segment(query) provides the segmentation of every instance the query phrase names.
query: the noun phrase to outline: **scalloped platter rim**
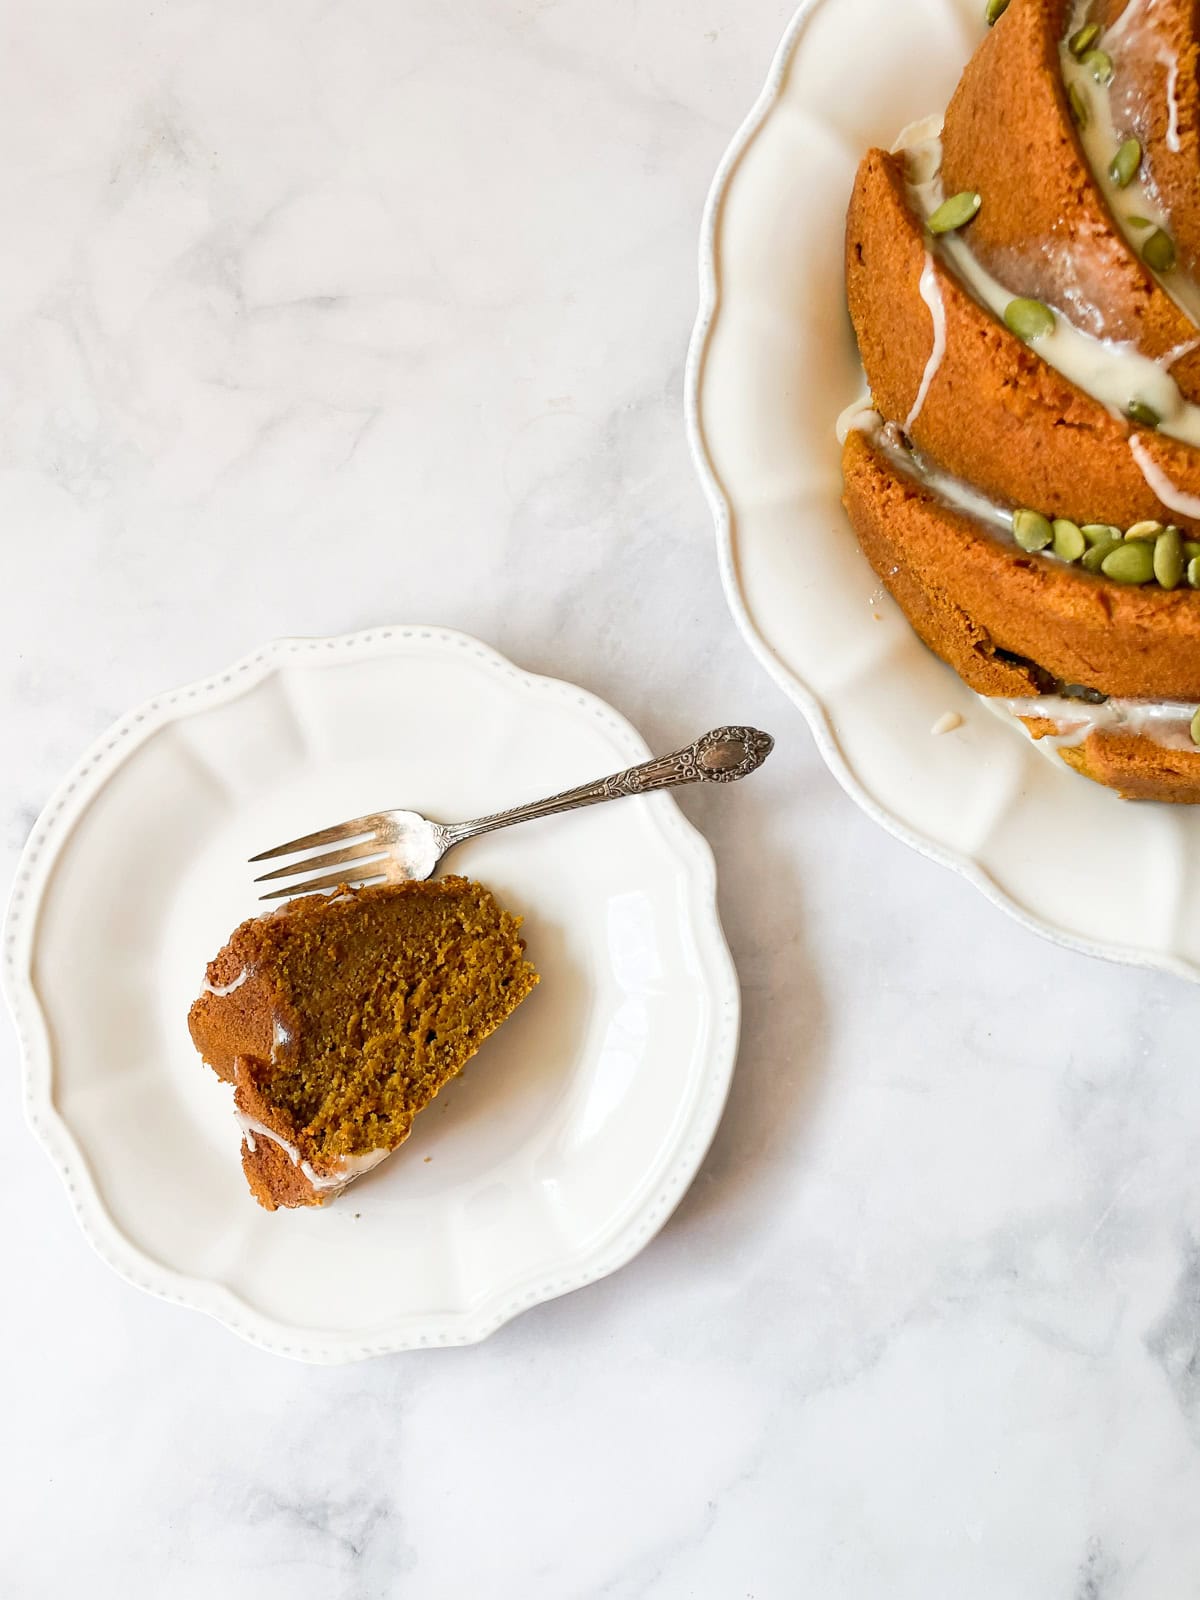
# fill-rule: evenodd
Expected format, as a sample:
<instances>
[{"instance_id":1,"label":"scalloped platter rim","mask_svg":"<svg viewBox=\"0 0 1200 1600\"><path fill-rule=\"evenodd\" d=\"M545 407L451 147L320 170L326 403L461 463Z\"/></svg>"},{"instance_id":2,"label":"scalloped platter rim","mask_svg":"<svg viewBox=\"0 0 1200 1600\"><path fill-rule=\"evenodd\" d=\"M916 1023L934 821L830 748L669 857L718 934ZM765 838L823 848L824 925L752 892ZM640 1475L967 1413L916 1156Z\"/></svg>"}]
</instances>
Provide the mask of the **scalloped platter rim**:
<instances>
[{"instance_id":1,"label":"scalloped platter rim","mask_svg":"<svg viewBox=\"0 0 1200 1600\"><path fill-rule=\"evenodd\" d=\"M944 107L984 30L980 0L804 0L783 36L762 92L718 167L705 211L700 240L700 305L687 361L686 416L693 457L713 515L723 584L734 619L756 658L803 712L829 769L860 808L899 839L970 880L994 903L1045 938L1085 953L1200 980L1200 816L1195 808L1131 804L1071 773L975 696L921 645L862 557L842 508L836 416L862 393L863 378L844 305L842 254L845 212L857 163L871 144L889 146L900 129ZM1120 834L1121 870L1098 870ZM960 719L957 732L934 735Z\"/></svg>"}]
</instances>

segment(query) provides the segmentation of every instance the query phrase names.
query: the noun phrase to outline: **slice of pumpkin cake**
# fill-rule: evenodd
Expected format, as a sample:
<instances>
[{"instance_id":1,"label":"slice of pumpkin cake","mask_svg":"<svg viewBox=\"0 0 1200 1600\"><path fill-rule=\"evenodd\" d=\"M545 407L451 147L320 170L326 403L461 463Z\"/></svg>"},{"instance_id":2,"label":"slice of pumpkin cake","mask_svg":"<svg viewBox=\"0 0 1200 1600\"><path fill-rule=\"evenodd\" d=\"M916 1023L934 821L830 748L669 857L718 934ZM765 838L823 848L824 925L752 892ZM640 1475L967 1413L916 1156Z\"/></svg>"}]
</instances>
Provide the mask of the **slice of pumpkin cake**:
<instances>
[{"instance_id":1,"label":"slice of pumpkin cake","mask_svg":"<svg viewBox=\"0 0 1200 1600\"><path fill-rule=\"evenodd\" d=\"M277 912L242 923L207 969L204 991L190 1008L188 1029L204 1061L231 1085L243 1132L242 1163L253 1196L266 1208L321 1205L407 1140L414 1120L525 998L539 980L519 935L520 920L501 908L489 890L459 876L428 882L378 886L295 900Z\"/></svg>"}]
</instances>

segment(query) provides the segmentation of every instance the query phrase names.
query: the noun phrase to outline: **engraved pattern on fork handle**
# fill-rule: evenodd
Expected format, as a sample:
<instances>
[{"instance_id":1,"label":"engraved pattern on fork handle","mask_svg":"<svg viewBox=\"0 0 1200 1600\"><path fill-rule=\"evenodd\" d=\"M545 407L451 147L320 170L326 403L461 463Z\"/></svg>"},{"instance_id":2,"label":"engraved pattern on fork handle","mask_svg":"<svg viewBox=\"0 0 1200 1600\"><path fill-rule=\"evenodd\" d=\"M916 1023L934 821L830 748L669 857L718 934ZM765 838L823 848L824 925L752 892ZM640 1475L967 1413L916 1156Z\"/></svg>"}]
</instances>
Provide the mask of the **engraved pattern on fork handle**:
<instances>
[{"instance_id":1,"label":"engraved pattern on fork handle","mask_svg":"<svg viewBox=\"0 0 1200 1600\"><path fill-rule=\"evenodd\" d=\"M444 851L480 835L529 820L534 820L606 801L702 783L733 783L761 768L775 745L772 737L758 730L744 727L725 727L709 732L693 744L669 756L653 759L614 775L549 798L466 823L441 825L439 841Z\"/></svg>"}]
</instances>

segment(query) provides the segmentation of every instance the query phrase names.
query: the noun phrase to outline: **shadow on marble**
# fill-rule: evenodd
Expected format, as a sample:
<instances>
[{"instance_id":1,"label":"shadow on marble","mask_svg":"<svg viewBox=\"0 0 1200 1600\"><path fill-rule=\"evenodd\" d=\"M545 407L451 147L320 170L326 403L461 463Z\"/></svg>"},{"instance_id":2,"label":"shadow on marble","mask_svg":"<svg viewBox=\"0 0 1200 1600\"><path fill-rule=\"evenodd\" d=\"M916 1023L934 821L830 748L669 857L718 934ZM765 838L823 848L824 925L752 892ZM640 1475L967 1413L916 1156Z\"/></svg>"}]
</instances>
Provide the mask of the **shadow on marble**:
<instances>
[{"instance_id":1,"label":"shadow on marble","mask_svg":"<svg viewBox=\"0 0 1200 1600\"><path fill-rule=\"evenodd\" d=\"M827 1030L825 1001L809 948L811 934L793 852L776 836L795 822L763 786L756 794L748 785L736 814L722 804L722 796L697 791L683 794L682 806L711 843L718 862L720 914L741 981L743 1010L741 1045L726 1110L712 1146L693 1185L666 1226L665 1237L710 1225L715 1211L752 1222L759 1212L757 1191L781 1180L802 1157L803 1132L819 1105L825 1079Z\"/></svg>"},{"instance_id":2,"label":"shadow on marble","mask_svg":"<svg viewBox=\"0 0 1200 1600\"><path fill-rule=\"evenodd\" d=\"M630 1314L660 1335L665 1315L678 1349L680 1306L709 1305L714 1273L725 1279L761 1234L764 1214L778 1206L781 1191L793 1189L803 1169L808 1138L827 1085L828 1009L810 950L815 934L808 924L800 879L785 836L796 816L779 803L779 788L794 788L794 777L778 774L773 782L745 786L735 807L724 794L695 790L680 795L683 808L711 842L718 861L721 916L743 987L742 1044L725 1114L699 1174L659 1236L637 1258L612 1276L533 1310L497 1332L488 1343L494 1351L539 1349L546 1341L566 1349L584 1348L599 1326L617 1329Z\"/></svg>"}]
</instances>

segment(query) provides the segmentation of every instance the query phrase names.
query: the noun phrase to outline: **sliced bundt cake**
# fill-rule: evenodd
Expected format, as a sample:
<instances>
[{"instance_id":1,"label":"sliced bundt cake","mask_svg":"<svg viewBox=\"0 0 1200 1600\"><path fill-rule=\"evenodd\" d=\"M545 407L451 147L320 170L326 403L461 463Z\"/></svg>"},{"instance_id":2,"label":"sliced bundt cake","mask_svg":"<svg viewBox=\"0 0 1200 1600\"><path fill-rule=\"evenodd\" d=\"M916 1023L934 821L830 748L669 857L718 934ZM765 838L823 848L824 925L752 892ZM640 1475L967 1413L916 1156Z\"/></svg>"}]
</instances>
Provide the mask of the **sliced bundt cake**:
<instances>
[{"instance_id":1,"label":"sliced bundt cake","mask_svg":"<svg viewBox=\"0 0 1200 1600\"><path fill-rule=\"evenodd\" d=\"M894 152L870 151L859 168L847 218L847 297L872 398L843 421L845 504L865 553L924 641L981 695L1001 702L1068 765L1130 797L1200 802L1200 328L1200 292L1191 273L1200 253L1200 94L1195 0L991 0L992 29L966 70L943 122L908 130Z\"/></svg>"}]
</instances>

